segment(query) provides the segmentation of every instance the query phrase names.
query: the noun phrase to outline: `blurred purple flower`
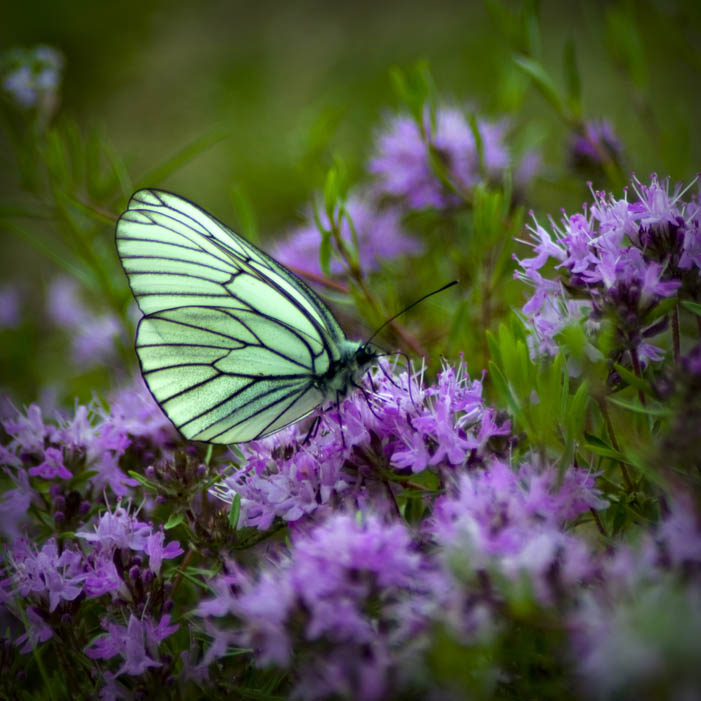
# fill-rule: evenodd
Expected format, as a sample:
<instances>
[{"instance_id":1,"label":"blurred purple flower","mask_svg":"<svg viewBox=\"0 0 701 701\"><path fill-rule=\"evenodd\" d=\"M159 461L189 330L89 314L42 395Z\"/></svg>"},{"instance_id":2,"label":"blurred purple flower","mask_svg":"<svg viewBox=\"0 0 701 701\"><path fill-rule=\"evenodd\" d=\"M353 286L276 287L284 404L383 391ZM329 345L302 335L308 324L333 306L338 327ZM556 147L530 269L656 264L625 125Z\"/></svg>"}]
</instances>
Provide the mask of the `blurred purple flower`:
<instances>
[{"instance_id":1,"label":"blurred purple flower","mask_svg":"<svg viewBox=\"0 0 701 701\"><path fill-rule=\"evenodd\" d=\"M98 314L87 307L80 295L79 287L74 279L60 276L53 281L47 293L47 313L53 323L65 329L71 338L73 358L73 362L82 369L111 362L115 357L117 340L123 332L122 325L113 314Z\"/></svg>"},{"instance_id":2,"label":"blurred purple flower","mask_svg":"<svg viewBox=\"0 0 701 701\"><path fill-rule=\"evenodd\" d=\"M433 171L429 155L429 143L442 162L453 185L459 190L466 191L483 180L475 138L469 123L461 109L443 105L436 110L436 133L431 133L429 119L425 120L424 137L413 119L407 115L398 115L391 118L376 139L376 152L369 165L370 172L377 177L377 191L380 195L404 199L411 208L435 207L441 208L459 203L458 197L448 190ZM478 120L477 124L482 144L485 176L490 179L498 179L510 164L510 158L504 143L506 123Z\"/></svg>"},{"instance_id":3,"label":"blurred purple flower","mask_svg":"<svg viewBox=\"0 0 701 701\"><path fill-rule=\"evenodd\" d=\"M0 534L13 541L19 537L29 520L29 507L38 501L39 495L31 488L27 472L23 469L12 470L2 467L4 471L12 483L18 485L13 489L7 489L0 499ZM6 464L12 467L21 467L21 462L13 455L0 446L0 464Z\"/></svg>"},{"instance_id":4,"label":"blurred purple flower","mask_svg":"<svg viewBox=\"0 0 701 701\"><path fill-rule=\"evenodd\" d=\"M556 351L555 335L578 318L587 320L589 337L595 336L601 318L611 318L616 328L616 344L614 353L637 353L641 361L660 359L663 353L646 339L663 329L658 324L648 328L645 320L653 308L663 299L682 294L694 298L701 290L701 260L694 252L698 246L700 216L697 201L683 202L681 186L670 193L668 179L660 183L654 175L648 187L635 180L632 185L638 201L617 200L603 192L593 192L594 202L583 214L564 216L559 226L550 218L552 234L536 221L528 227L535 256L518 260L521 270L515 275L533 286L535 291L522 310L534 331L534 352L551 355ZM561 280L545 277L539 272L551 259L555 261Z\"/></svg>"},{"instance_id":5,"label":"blurred purple flower","mask_svg":"<svg viewBox=\"0 0 701 701\"><path fill-rule=\"evenodd\" d=\"M54 48L47 46L38 46L29 50L15 49L4 54L4 64L10 68L3 77L2 84L3 89L21 107L27 109L39 106L44 109L52 108L56 100L61 80L61 76L64 60L62 55Z\"/></svg>"},{"instance_id":6,"label":"blurred purple flower","mask_svg":"<svg viewBox=\"0 0 701 701\"><path fill-rule=\"evenodd\" d=\"M5 430L12 439L6 448L17 455L28 454L42 455L46 441L56 439L56 427L51 425L45 425L40 407L33 403L26 411L26 416L15 409L16 414L14 418L2 421Z\"/></svg>"},{"instance_id":7,"label":"blurred purple flower","mask_svg":"<svg viewBox=\"0 0 701 701\"><path fill-rule=\"evenodd\" d=\"M407 255L415 255L421 251L421 244L404 232L401 226L399 210L387 207L378 210L367 198L352 194L348 199L346 207L356 233L358 246L358 260L361 268L368 272L377 270L385 260L389 261ZM318 275L322 274L319 261L319 254L321 235L310 215L308 224L291 232L287 238L277 243L272 250L272 255L286 265ZM354 244L352 231L347 217L344 217L341 226L341 236L346 246L352 251ZM347 266L339 254L334 248L330 263L330 271L335 274L343 273ZM330 227L326 212L320 211L321 224L326 228Z\"/></svg>"},{"instance_id":8,"label":"blurred purple flower","mask_svg":"<svg viewBox=\"0 0 701 701\"><path fill-rule=\"evenodd\" d=\"M102 413L103 425L115 434L150 440L154 446L161 448L171 447L181 440L172 424L155 401L145 385L140 375L132 384L112 394L109 399L109 410Z\"/></svg>"},{"instance_id":9,"label":"blurred purple flower","mask_svg":"<svg viewBox=\"0 0 701 701\"><path fill-rule=\"evenodd\" d=\"M149 667L162 667L162 662L158 661L158 644L178 630L179 625L170 625L170 616L166 613L157 624L148 618L140 619L131 614L127 625L123 626L106 620L102 620L102 626L107 632L94 640L85 649L85 654L92 659L108 659L120 655L123 659L123 663L116 673L115 677L125 673L136 676L143 674Z\"/></svg>"},{"instance_id":10,"label":"blurred purple flower","mask_svg":"<svg viewBox=\"0 0 701 701\"><path fill-rule=\"evenodd\" d=\"M46 622L37 609L32 606L28 606L25 610L26 619L29 625L27 631L16 639L16 645L20 646L20 652L24 654L28 653L35 649L38 644L46 641L53 637L53 630Z\"/></svg>"},{"instance_id":11,"label":"blurred purple flower","mask_svg":"<svg viewBox=\"0 0 701 701\"><path fill-rule=\"evenodd\" d=\"M572 138L569 145L569 160L574 168L585 170L595 167L599 167L607 161L621 164L623 153L622 145L617 137L611 123L606 120L594 120L585 123L583 132L575 134Z\"/></svg>"},{"instance_id":12,"label":"blurred purple flower","mask_svg":"<svg viewBox=\"0 0 701 701\"><path fill-rule=\"evenodd\" d=\"M238 643L256 650L256 664L288 667L295 658L298 678L294 693L303 698L318 699L340 694L361 699L385 699L396 674L394 669L413 641L408 635L412 631L414 639L427 621L422 618L408 625L410 611L423 611L420 605L402 608L404 601L422 601L429 596L424 559L414 549L408 530L400 523L387 523L371 515L361 522L353 515L336 514L323 524L295 537L289 558L283 558L277 565L265 567L256 579L250 579L243 572L223 577L222 596L203 603L197 611L203 616L234 614L241 623ZM232 583L237 591L233 597L230 592Z\"/></svg>"},{"instance_id":13,"label":"blurred purple flower","mask_svg":"<svg viewBox=\"0 0 701 701\"><path fill-rule=\"evenodd\" d=\"M5 328L14 328L18 326L20 322L20 295L17 287L11 284L5 284L0 289L0 329Z\"/></svg>"},{"instance_id":14,"label":"blurred purple flower","mask_svg":"<svg viewBox=\"0 0 701 701\"><path fill-rule=\"evenodd\" d=\"M456 493L437 499L428 531L445 551L449 561L457 553L466 558L471 570L495 568L515 582L524 573L530 574L535 593L543 603L548 603L554 595L552 573L556 567L562 588L573 586L594 572L592 553L584 542L565 532L563 524L590 508L599 509L608 505L596 488L594 476L585 470L571 468L565 471L558 488L559 473L555 467L535 468L531 463L524 463L516 471L505 463L496 461L485 468L461 475Z\"/></svg>"},{"instance_id":15,"label":"blurred purple flower","mask_svg":"<svg viewBox=\"0 0 701 701\"><path fill-rule=\"evenodd\" d=\"M673 577L664 577L649 569L642 578L630 581L632 586L615 589L609 587L584 593L581 604L569 620L571 655L576 665L581 689L593 698L610 699L623 696L648 697L651 689L661 689L665 698L684 699L696 698L701 680L698 663L701 652L701 640L697 632L701 629L701 589L698 581L684 583Z\"/></svg>"}]
</instances>

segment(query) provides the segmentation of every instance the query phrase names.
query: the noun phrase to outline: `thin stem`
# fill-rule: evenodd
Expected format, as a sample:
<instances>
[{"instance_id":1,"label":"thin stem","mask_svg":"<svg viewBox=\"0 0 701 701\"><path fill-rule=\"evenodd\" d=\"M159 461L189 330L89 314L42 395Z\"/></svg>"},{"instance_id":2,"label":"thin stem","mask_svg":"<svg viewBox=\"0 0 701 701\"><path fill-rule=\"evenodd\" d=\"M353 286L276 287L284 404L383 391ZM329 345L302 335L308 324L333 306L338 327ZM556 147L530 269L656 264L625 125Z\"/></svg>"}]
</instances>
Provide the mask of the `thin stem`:
<instances>
[{"instance_id":1,"label":"thin stem","mask_svg":"<svg viewBox=\"0 0 701 701\"><path fill-rule=\"evenodd\" d=\"M330 279L322 275L317 274L313 272L305 270L292 266L286 266L300 278L304 278L344 294L347 295L349 291L348 287L339 282Z\"/></svg>"},{"instance_id":2,"label":"thin stem","mask_svg":"<svg viewBox=\"0 0 701 701\"><path fill-rule=\"evenodd\" d=\"M607 431L613 447L618 453L621 453L620 445L618 444L611 419L608 410L605 399L599 397L597 401L606 425ZM634 486L631 477L624 462L619 461L624 482L626 486L626 490L630 492L634 491Z\"/></svg>"},{"instance_id":3,"label":"thin stem","mask_svg":"<svg viewBox=\"0 0 701 701\"><path fill-rule=\"evenodd\" d=\"M608 537L607 533L599 516L597 512L594 508L589 508L590 511L593 517L595 523L599 531L604 537Z\"/></svg>"},{"instance_id":4,"label":"thin stem","mask_svg":"<svg viewBox=\"0 0 701 701\"><path fill-rule=\"evenodd\" d=\"M195 551L194 549L190 548L186 554L180 567L179 566L179 571L175 579L171 593L171 598L174 598L176 592L184 576L184 571L188 566L191 560L194 555Z\"/></svg>"},{"instance_id":5,"label":"thin stem","mask_svg":"<svg viewBox=\"0 0 701 701\"><path fill-rule=\"evenodd\" d=\"M637 350L637 347L630 350L634 373L638 378L642 379L642 373L641 366ZM646 406L646 402L644 394L641 389L638 389L638 393L640 401L643 406Z\"/></svg>"},{"instance_id":6,"label":"thin stem","mask_svg":"<svg viewBox=\"0 0 701 701\"><path fill-rule=\"evenodd\" d=\"M680 342L679 319L678 305L675 305L672 315L672 324L673 346L673 353L675 362L678 362L680 354Z\"/></svg>"},{"instance_id":7,"label":"thin stem","mask_svg":"<svg viewBox=\"0 0 701 701\"><path fill-rule=\"evenodd\" d=\"M384 484L389 495L390 499L394 506L397 515L401 520L402 516L398 503L395 496L392 490L390 482L387 480L383 480Z\"/></svg>"}]
</instances>

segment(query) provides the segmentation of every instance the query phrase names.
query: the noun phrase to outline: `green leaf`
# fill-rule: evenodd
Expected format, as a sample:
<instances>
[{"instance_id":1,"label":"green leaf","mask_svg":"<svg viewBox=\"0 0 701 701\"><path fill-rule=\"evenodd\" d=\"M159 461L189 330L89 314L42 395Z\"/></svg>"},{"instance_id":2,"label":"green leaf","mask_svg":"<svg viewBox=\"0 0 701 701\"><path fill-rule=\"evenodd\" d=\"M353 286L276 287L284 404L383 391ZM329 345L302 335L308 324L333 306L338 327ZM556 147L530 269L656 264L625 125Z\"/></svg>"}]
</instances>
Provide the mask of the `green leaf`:
<instances>
[{"instance_id":1,"label":"green leaf","mask_svg":"<svg viewBox=\"0 0 701 701\"><path fill-rule=\"evenodd\" d=\"M603 446L597 443L586 443L583 447L596 455L616 460L620 462L624 462L629 464L633 464L626 456L612 448Z\"/></svg>"},{"instance_id":2,"label":"green leaf","mask_svg":"<svg viewBox=\"0 0 701 701\"><path fill-rule=\"evenodd\" d=\"M156 483L148 479L144 476L132 470L128 470L128 475L139 482L143 486L147 488L152 491L156 491L160 488Z\"/></svg>"},{"instance_id":3,"label":"green leaf","mask_svg":"<svg viewBox=\"0 0 701 701\"><path fill-rule=\"evenodd\" d=\"M657 319L669 313L678 303L678 299L675 297L671 297L659 301L645 316L642 323L647 326L653 323Z\"/></svg>"},{"instance_id":4,"label":"green leaf","mask_svg":"<svg viewBox=\"0 0 701 701\"><path fill-rule=\"evenodd\" d=\"M320 266L325 276L330 277L330 261L332 250L332 246L330 232L322 232L319 252Z\"/></svg>"},{"instance_id":5,"label":"green leaf","mask_svg":"<svg viewBox=\"0 0 701 701\"><path fill-rule=\"evenodd\" d=\"M559 114L562 117L568 122L574 121L573 116L567 108L559 92L552 79L540 62L524 56L516 56L514 59L515 65L519 68L531 78L543 96Z\"/></svg>"},{"instance_id":6,"label":"green leaf","mask_svg":"<svg viewBox=\"0 0 701 701\"><path fill-rule=\"evenodd\" d=\"M425 116L428 116L432 132L435 132L435 92L433 81L427 61L419 59L409 71L404 71L394 66L390 71L390 79L399 102L406 106L416 123L421 133L425 137ZM428 115L424 114L426 106L428 106Z\"/></svg>"},{"instance_id":7,"label":"green leaf","mask_svg":"<svg viewBox=\"0 0 701 701\"><path fill-rule=\"evenodd\" d=\"M582 433L585 421L586 413L590 399L589 386L587 382L583 381L570 401L566 418L570 434L574 438Z\"/></svg>"},{"instance_id":8,"label":"green leaf","mask_svg":"<svg viewBox=\"0 0 701 701\"><path fill-rule=\"evenodd\" d=\"M475 113L471 111L468 115L468 122L475 144L478 161L479 170L483 177L483 179L486 173L486 168L484 158L484 145Z\"/></svg>"},{"instance_id":9,"label":"green leaf","mask_svg":"<svg viewBox=\"0 0 701 701\"><path fill-rule=\"evenodd\" d=\"M319 253L320 266L322 271L327 277L330 276L330 259L332 250L331 245L331 232L323 224L320 217L318 205L315 200L312 207L314 221L321 235L321 239Z\"/></svg>"},{"instance_id":10,"label":"green leaf","mask_svg":"<svg viewBox=\"0 0 701 701\"><path fill-rule=\"evenodd\" d=\"M644 379L639 377L619 363L614 363L614 367L625 382L629 385L639 390L645 394L652 395L653 393L650 383Z\"/></svg>"},{"instance_id":11,"label":"green leaf","mask_svg":"<svg viewBox=\"0 0 701 701\"><path fill-rule=\"evenodd\" d=\"M151 187L161 182L206 150L217 144L228 137L232 129L228 126L215 126L171 157L158 166L143 174L136 182L136 188L145 187Z\"/></svg>"},{"instance_id":12,"label":"green leaf","mask_svg":"<svg viewBox=\"0 0 701 701\"><path fill-rule=\"evenodd\" d=\"M608 448L610 447L609 444L599 437L595 435L585 431L584 436L588 443L596 445L601 447Z\"/></svg>"},{"instance_id":13,"label":"green leaf","mask_svg":"<svg viewBox=\"0 0 701 701\"><path fill-rule=\"evenodd\" d=\"M237 530L240 515L241 505L241 497L239 493L236 493L232 501L228 516L228 523L232 530Z\"/></svg>"},{"instance_id":14,"label":"green leaf","mask_svg":"<svg viewBox=\"0 0 701 701\"><path fill-rule=\"evenodd\" d=\"M630 400L614 396L610 396L608 399L609 402L620 407L633 412L653 416L671 416L675 413L669 408L659 404L644 406L640 403L639 399Z\"/></svg>"},{"instance_id":15,"label":"green leaf","mask_svg":"<svg viewBox=\"0 0 701 701\"><path fill-rule=\"evenodd\" d=\"M681 305L687 310L698 316L701 316L701 303L694 302L687 300L682 300Z\"/></svg>"},{"instance_id":16,"label":"green leaf","mask_svg":"<svg viewBox=\"0 0 701 701\"><path fill-rule=\"evenodd\" d=\"M259 234L256 216L254 209L249 198L241 185L234 185L231 189L230 195L239 232L242 236L255 243L259 242Z\"/></svg>"},{"instance_id":17,"label":"green leaf","mask_svg":"<svg viewBox=\"0 0 701 701\"><path fill-rule=\"evenodd\" d=\"M171 514L164 525L164 530L168 530L172 529L176 527L182 523L184 519L184 515L182 511L178 511Z\"/></svg>"},{"instance_id":18,"label":"green leaf","mask_svg":"<svg viewBox=\"0 0 701 701\"><path fill-rule=\"evenodd\" d=\"M323 197L324 209L330 224L332 225L335 218L336 204L339 197L339 175L336 168L332 167L327 173L324 184L323 193Z\"/></svg>"}]
</instances>

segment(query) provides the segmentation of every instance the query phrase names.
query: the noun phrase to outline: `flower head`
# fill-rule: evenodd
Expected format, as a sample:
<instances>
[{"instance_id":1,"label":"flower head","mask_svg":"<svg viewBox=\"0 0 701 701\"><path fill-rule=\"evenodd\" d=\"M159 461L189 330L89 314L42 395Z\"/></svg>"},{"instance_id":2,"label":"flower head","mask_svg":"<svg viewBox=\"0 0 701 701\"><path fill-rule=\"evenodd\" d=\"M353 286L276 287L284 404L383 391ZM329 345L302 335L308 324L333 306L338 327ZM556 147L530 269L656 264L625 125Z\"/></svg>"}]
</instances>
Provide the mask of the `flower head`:
<instances>
[{"instance_id":1,"label":"flower head","mask_svg":"<svg viewBox=\"0 0 701 701\"><path fill-rule=\"evenodd\" d=\"M596 120L586 122L582 131L572 136L569 146L569 158L573 167L580 170L587 170L593 167L600 167L603 162L610 161L621 164L623 153L622 144L616 135L613 126L606 120Z\"/></svg>"},{"instance_id":2,"label":"flower head","mask_svg":"<svg viewBox=\"0 0 701 701\"><path fill-rule=\"evenodd\" d=\"M16 104L25 109L37 107L46 109L55 102L60 84L63 65L63 57L56 49L46 46L38 46L33 49L26 50L16 49L4 55L10 67L2 79L2 86L5 92L12 97Z\"/></svg>"},{"instance_id":3,"label":"flower head","mask_svg":"<svg viewBox=\"0 0 701 701\"><path fill-rule=\"evenodd\" d=\"M696 257L699 235L699 210L696 201L684 202L680 186L670 193L668 180L660 182L654 175L648 187L634 180L633 190L638 199L630 202L627 196L619 200L602 192L593 192L594 202L583 214L564 215L559 225L550 219L551 233L534 219L529 228L535 256L518 260L522 271L516 275L533 286L535 291L522 309L535 333L535 352L552 354L556 346L553 341L557 333L577 317L589 321L588 332L593 336L602 320L609 319L615 327L614 356L618 361L624 353L637 354L641 361L655 361L661 357L661 351L646 340L663 329L657 320L652 326L647 320L653 309L664 299L680 294L690 294L693 299L701 289L701 260ZM555 262L559 280L541 273L550 259Z\"/></svg>"},{"instance_id":4,"label":"flower head","mask_svg":"<svg viewBox=\"0 0 701 701\"><path fill-rule=\"evenodd\" d=\"M319 414L320 424L313 442L302 441L303 429L296 425L265 439L240 446L247 463L245 468L226 478L217 495L230 502L237 493L241 499L240 523L262 529L269 528L276 516L291 523L314 513L317 517L344 502L353 508L363 503L382 513L390 513L394 507L381 472L388 467L403 475L430 470L453 473L466 465L480 464L490 452L491 438L510 436L510 423L483 403L481 380L470 380L463 362L454 367L446 364L435 386L424 387L422 373L394 372L388 363L377 369L365 382L364 391L351 395L339 407L340 416L333 409Z\"/></svg>"},{"instance_id":5,"label":"flower head","mask_svg":"<svg viewBox=\"0 0 701 701\"><path fill-rule=\"evenodd\" d=\"M483 179L475 136L466 117L460 109L443 106L437 109L435 131L432 131L427 118L422 132L411 117L403 114L390 118L384 130L377 136L376 152L370 163L370 172L378 178L377 191L381 195L404 199L411 208L435 207L440 208L455 204L458 200L441 181L431 166L430 148L445 166L448 177L458 190L468 190ZM479 120L477 124L482 144L483 167L487 178L496 178L510 165L510 157L504 144L505 122L494 123Z\"/></svg>"},{"instance_id":6,"label":"flower head","mask_svg":"<svg viewBox=\"0 0 701 701\"><path fill-rule=\"evenodd\" d=\"M167 613L156 623L148 618L140 619L131 614L126 627L106 620L101 623L107 632L92 641L85 650L85 654L92 659L109 659L119 655L123 661L115 676L126 674L137 676L142 674L148 668L162 666L159 660L158 645L165 639L177 631L179 625L170 625L170 617Z\"/></svg>"},{"instance_id":7,"label":"flower head","mask_svg":"<svg viewBox=\"0 0 701 701\"><path fill-rule=\"evenodd\" d=\"M398 210L390 207L376 208L367 198L352 194L347 201L347 216L343 217L340 234L345 246L352 251L354 247L354 240L357 240L359 265L364 271L371 272L377 270L383 262L420 252L421 244L403 231ZM289 266L318 275L322 274L319 259L321 235L311 218L309 223L291 232L288 237L278 243L273 250L274 257ZM337 274L345 271L346 265L338 252L333 250L330 266L331 272ZM321 225L328 228L330 223L325 212L320 212Z\"/></svg>"},{"instance_id":8,"label":"flower head","mask_svg":"<svg viewBox=\"0 0 701 701\"><path fill-rule=\"evenodd\" d=\"M418 604L410 608L403 606L409 600L417 602L426 598L429 592L423 559L413 548L409 532L401 523L388 524L373 515L361 521L351 515L337 514L321 525L296 536L289 556L266 568L255 579L241 573L226 576L222 595L200 607L200 615L233 614L242 622L238 642L256 649L256 664L291 665L293 651L301 663L296 693L305 698L318 699L341 693L355 698L376 699L385 697L393 677L393 667L410 641L409 630L416 634L421 628L420 620L406 621L410 611L422 610ZM232 583L238 593L231 596ZM424 626L427 620L418 614Z\"/></svg>"},{"instance_id":9,"label":"flower head","mask_svg":"<svg viewBox=\"0 0 701 701\"><path fill-rule=\"evenodd\" d=\"M123 332L122 325L116 317L109 313L98 314L86 305L80 295L78 285L72 278L60 277L53 281L47 293L47 313L52 322L68 331L71 339L74 363L77 367L86 368L112 361L115 353L116 341Z\"/></svg>"}]
</instances>

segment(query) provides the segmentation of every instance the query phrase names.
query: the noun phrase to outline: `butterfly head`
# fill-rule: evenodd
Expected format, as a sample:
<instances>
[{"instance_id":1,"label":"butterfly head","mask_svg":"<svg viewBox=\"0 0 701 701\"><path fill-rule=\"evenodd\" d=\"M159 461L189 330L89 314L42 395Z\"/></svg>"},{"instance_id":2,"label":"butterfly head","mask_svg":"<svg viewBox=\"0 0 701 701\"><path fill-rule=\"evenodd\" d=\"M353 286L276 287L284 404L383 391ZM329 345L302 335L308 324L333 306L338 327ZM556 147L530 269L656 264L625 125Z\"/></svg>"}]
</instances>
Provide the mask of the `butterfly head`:
<instances>
[{"instance_id":1,"label":"butterfly head","mask_svg":"<svg viewBox=\"0 0 701 701\"><path fill-rule=\"evenodd\" d=\"M345 340L339 346L340 355L329 366L326 372L317 379L317 388L330 400L336 400L340 397L346 396L353 387L357 387L360 379L367 368L377 357L378 353L371 344Z\"/></svg>"}]
</instances>

